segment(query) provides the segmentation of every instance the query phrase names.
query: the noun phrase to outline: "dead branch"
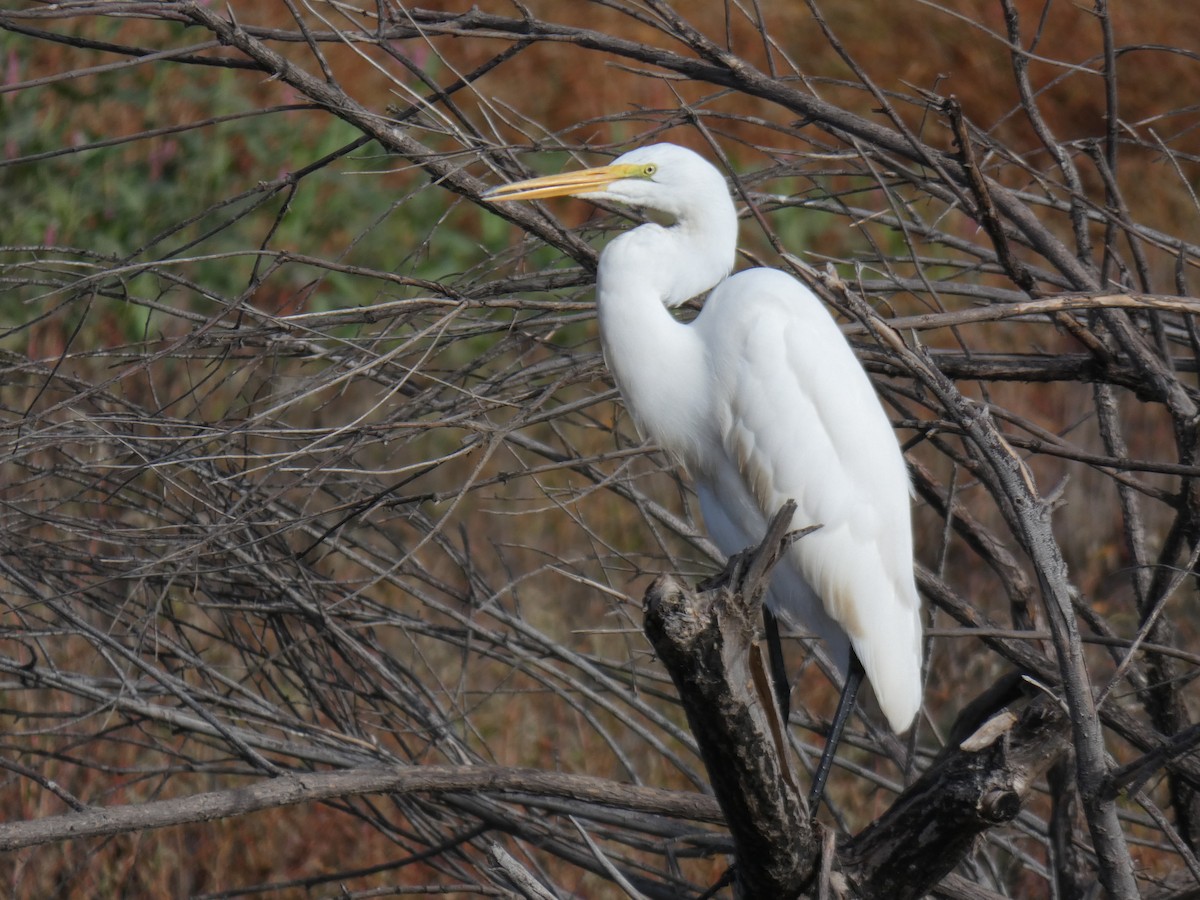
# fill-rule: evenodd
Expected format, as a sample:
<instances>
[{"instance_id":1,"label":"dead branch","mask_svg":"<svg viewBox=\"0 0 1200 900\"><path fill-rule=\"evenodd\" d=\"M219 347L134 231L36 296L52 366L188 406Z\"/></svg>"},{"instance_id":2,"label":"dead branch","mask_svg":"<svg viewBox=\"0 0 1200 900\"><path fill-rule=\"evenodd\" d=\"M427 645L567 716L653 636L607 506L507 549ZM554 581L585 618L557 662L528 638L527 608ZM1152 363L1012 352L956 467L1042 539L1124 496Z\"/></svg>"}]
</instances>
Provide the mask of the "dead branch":
<instances>
[{"instance_id":1,"label":"dead branch","mask_svg":"<svg viewBox=\"0 0 1200 900\"><path fill-rule=\"evenodd\" d=\"M0 824L0 852L52 842L120 834L239 816L274 808L370 794L525 794L535 798L556 798L655 815L719 823L722 815L711 798L632 785L624 785L598 778L537 770L481 766L420 766L396 768L364 768L325 772L290 773L237 788L120 807L87 808L64 815Z\"/></svg>"}]
</instances>

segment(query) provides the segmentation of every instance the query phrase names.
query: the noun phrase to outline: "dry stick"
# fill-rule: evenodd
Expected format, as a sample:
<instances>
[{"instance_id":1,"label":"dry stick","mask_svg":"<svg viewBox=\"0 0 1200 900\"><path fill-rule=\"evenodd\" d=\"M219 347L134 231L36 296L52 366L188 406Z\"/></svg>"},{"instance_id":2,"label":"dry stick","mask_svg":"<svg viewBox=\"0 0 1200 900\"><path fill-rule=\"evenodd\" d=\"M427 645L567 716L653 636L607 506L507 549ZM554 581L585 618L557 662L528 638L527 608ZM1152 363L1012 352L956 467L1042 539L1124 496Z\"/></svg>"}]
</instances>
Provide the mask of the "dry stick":
<instances>
[{"instance_id":1,"label":"dry stick","mask_svg":"<svg viewBox=\"0 0 1200 900\"><path fill-rule=\"evenodd\" d=\"M961 105L952 97L943 104L950 120L969 187L975 199L979 217L996 250L997 257L1013 282L1030 296L1037 296L1040 292L1030 270L1013 253L992 197L992 192L976 161L970 134L962 114ZM1111 354L1096 337L1073 318L1062 313L1056 313L1053 319L1099 359L1108 360Z\"/></svg>"},{"instance_id":2,"label":"dry stick","mask_svg":"<svg viewBox=\"0 0 1200 900\"><path fill-rule=\"evenodd\" d=\"M568 819L575 828L586 845L612 880L625 891L630 900L647 900L608 858L603 851L575 816L571 815Z\"/></svg>"},{"instance_id":3,"label":"dry stick","mask_svg":"<svg viewBox=\"0 0 1200 900\"><path fill-rule=\"evenodd\" d=\"M1115 259L1114 241L1112 235L1117 225L1122 228L1134 260L1141 290L1147 292L1153 291L1149 262L1134 230L1132 219L1116 178L1100 148L1093 140L1084 144L1084 149L1093 160L1104 185L1109 212L1106 223L1104 279L1106 283L1116 283L1109 273L1111 265L1110 259ZM1161 339L1160 327L1160 350L1165 353L1166 349Z\"/></svg>"},{"instance_id":4,"label":"dry stick","mask_svg":"<svg viewBox=\"0 0 1200 900\"><path fill-rule=\"evenodd\" d=\"M499 844L494 842L489 845L487 855L491 866L503 875L521 895L529 900L558 900L557 896L542 885L531 872L513 857Z\"/></svg>"},{"instance_id":5,"label":"dry stick","mask_svg":"<svg viewBox=\"0 0 1200 900\"><path fill-rule=\"evenodd\" d=\"M1154 598L1153 603L1139 609L1142 618L1138 630L1133 639L1127 646L1123 657L1119 658L1117 667L1097 699L1098 704L1104 704L1121 681L1129 675L1129 670L1134 667L1137 654L1152 634L1159 634L1158 641L1169 640L1173 630L1165 630L1161 626L1166 620L1164 606L1181 584L1190 577L1200 557L1200 544L1196 544L1186 564L1179 569L1164 590ZM1151 672L1160 680L1169 672L1167 656L1159 656L1157 660L1152 660ZM1132 680L1136 688L1145 689L1146 679L1144 675ZM1155 684L1154 688L1163 689L1172 687L1172 678L1166 677L1166 684Z\"/></svg>"},{"instance_id":6,"label":"dry stick","mask_svg":"<svg viewBox=\"0 0 1200 900\"><path fill-rule=\"evenodd\" d=\"M885 321L895 330L928 330L967 324L987 323L1029 316L1046 316L1058 321L1057 316L1072 311L1107 310L1144 310L1174 312L1183 315L1200 315L1200 299L1170 295L1119 292L1121 293L1070 293L1010 303L994 303L981 307L972 307L960 310L896 317ZM868 331L870 327L860 323L847 326L846 332L852 334Z\"/></svg>"},{"instance_id":7,"label":"dry stick","mask_svg":"<svg viewBox=\"0 0 1200 900\"><path fill-rule=\"evenodd\" d=\"M361 767L342 771L283 775L243 787L193 795L188 797L108 808L89 808L84 811L26 821L0 824L0 852L63 840L102 836L220 819L290 805L367 794L521 793L535 796L561 798L652 814L714 823L721 822L721 813L712 797L627 784L596 777L496 766ZM535 803L535 799L524 797L523 803Z\"/></svg>"},{"instance_id":8,"label":"dry stick","mask_svg":"<svg viewBox=\"0 0 1200 900\"><path fill-rule=\"evenodd\" d=\"M969 187L975 199L977 216L991 240L1001 264L1011 280L1027 294L1034 295L1037 290L1035 281L1027 268L1013 254L998 213L993 202L985 179L977 164L969 131L965 123L960 103L952 96L943 103L943 109L947 113Z\"/></svg>"},{"instance_id":9,"label":"dry stick","mask_svg":"<svg viewBox=\"0 0 1200 900\"><path fill-rule=\"evenodd\" d=\"M1100 19L1104 51L1104 73L1106 108L1105 159L1108 170L1115 173L1117 169L1118 139L1120 125L1117 83L1116 47L1111 16L1108 7L1108 0L1094 0L1094 11Z\"/></svg>"},{"instance_id":10,"label":"dry stick","mask_svg":"<svg viewBox=\"0 0 1200 900\"><path fill-rule=\"evenodd\" d=\"M1054 764L1047 772L1047 785L1052 802L1047 824L1050 856L1049 861L1053 869L1055 883L1060 900L1086 900L1089 888L1094 884L1094 877L1085 853L1076 838L1078 815L1078 800L1075 783L1073 759L1069 755Z\"/></svg>"},{"instance_id":11,"label":"dry stick","mask_svg":"<svg viewBox=\"0 0 1200 900\"><path fill-rule=\"evenodd\" d=\"M1042 144L1051 155L1066 182L1070 206L1070 214L1078 257L1085 259L1091 257L1091 244L1086 214L1082 200L1086 196L1077 170L1071 158L1064 150L1045 121L1037 104L1035 94L1028 77L1029 56L1020 49L1022 40L1018 11L1012 0L1002 0L1015 84L1020 95L1021 107Z\"/></svg>"},{"instance_id":12,"label":"dry stick","mask_svg":"<svg viewBox=\"0 0 1200 900\"><path fill-rule=\"evenodd\" d=\"M1200 885L1200 862L1186 842L1181 837L1178 831L1166 817L1156 803L1139 790L1132 798L1149 814L1151 818L1167 838L1190 872L1196 884Z\"/></svg>"},{"instance_id":13,"label":"dry stick","mask_svg":"<svg viewBox=\"0 0 1200 900\"><path fill-rule=\"evenodd\" d=\"M1003 585L1015 620L1031 620L1035 591L1024 570L1014 557L1007 544L976 518L967 508L953 501L953 491L943 498L932 473L917 460L910 460L909 467L913 485L919 496L939 513L955 532L995 574Z\"/></svg>"},{"instance_id":14,"label":"dry stick","mask_svg":"<svg viewBox=\"0 0 1200 900\"><path fill-rule=\"evenodd\" d=\"M1123 789L1131 794L1136 793L1146 781L1175 758L1195 756L1194 750L1200 745L1200 724L1195 724L1173 737L1171 741L1164 743L1140 757L1116 769L1111 773L1106 790L1114 799Z\"/></svg>"},{"instance_id":15,"label":"dry stick","mask_svg":"<svg viewBox=\"0 0 1200 900\"><path fill-rule=\"evenodd\" d=\"M961 182L952 176L945 164L953 161L951 156L934 150L921 141L895 109L885 93L877 86L837 37L824 18L814 0L806 0L806 5L830 47L854 73L871 95L880 110L892 124L894 130L904 141L909 153L908 158L922 166L933 170L947 189L953 192L958 202L966 202L960 190ZM851 143L858 147L858 140Z\"/></svg>"}]
</instances>

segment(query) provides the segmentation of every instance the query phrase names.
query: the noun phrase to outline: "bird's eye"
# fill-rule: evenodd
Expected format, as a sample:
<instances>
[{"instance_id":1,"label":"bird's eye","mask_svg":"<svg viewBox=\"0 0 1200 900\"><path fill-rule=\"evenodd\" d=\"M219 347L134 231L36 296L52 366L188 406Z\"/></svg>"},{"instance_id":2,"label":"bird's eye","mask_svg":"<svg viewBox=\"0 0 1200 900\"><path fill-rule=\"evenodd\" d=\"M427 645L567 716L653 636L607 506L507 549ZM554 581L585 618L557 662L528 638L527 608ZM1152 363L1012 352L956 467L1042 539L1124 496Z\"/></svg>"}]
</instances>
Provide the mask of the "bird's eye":
<instances>
[{"instance_id":1,"label":"bird's eye","mask_svg":"<svg viewBox=\"0 0 1200 900\"><path fill-rule=\"evenodd\" d=\"M646 177L651 177L656 174L658 167L656 164L650 163L643 166L643 175Z\"/></svg>"}]
</instances>

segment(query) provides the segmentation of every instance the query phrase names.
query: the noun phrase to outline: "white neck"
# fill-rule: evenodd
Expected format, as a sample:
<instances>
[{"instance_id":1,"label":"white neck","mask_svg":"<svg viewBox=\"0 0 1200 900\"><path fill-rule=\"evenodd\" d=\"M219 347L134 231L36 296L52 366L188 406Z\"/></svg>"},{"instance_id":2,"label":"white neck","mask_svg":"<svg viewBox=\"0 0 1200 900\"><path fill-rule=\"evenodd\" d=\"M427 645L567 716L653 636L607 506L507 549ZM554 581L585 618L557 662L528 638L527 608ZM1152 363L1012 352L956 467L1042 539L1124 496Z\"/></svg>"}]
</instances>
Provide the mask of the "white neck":
<instances>
[{"instance_id":1,"label":"white neck","mask_svg":"<svg viewBox=\"0 0 1200 900\"><path fill-rule=\"evenodd\" d=\"M737 224L731 200L726 214L703 222L681 216L675 226L643 225L614 239L601 255L597 284L599 324L606 360L624 400L642 432L686 465L695 459L695 447L711 418L708 414L708 363L703 343L689 325L677 321L667 309L713 288L731 269Z\"/></svg>"}]
</instances>

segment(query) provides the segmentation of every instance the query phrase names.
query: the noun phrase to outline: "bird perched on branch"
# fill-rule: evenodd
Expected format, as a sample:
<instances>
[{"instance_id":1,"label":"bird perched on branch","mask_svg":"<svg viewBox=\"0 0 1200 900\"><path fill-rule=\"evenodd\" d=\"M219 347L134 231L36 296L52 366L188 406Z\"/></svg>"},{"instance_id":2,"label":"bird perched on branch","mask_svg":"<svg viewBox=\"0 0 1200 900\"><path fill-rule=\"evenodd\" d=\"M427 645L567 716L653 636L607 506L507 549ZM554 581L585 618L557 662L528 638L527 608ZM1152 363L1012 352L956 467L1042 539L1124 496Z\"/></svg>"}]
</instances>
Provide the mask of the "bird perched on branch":
<instances>
[{"instance_id":1,"label":"bird perched on branch","mask_svg":"<svg viewBox=\"0 0 1200 900\"><path fill-rule=\"evenodd\" d=\"M911 724L922 702L921 616L913 572L909 481L902 453L872 386L833 319L811 291L782 270L756 268L729 275L735 261L738 218L722 173L694 152L662 142L631 151L606 166L528 180L495 188L483 198L493 202L565 196L616 202L666 213L673 224L646 223L616 237L601 253L597 278L598 317L604 354L623 399L640 429L684 466L695 483L707 529L726 555L760 542L770 517L790 498L797 504L793 527L822 526L793 544L774 572L766 603L768 634L775 630L773 614L822 636L846 681L828 742L814 781L811 808L815 814L835 746L864 672L893 730L903 733ZM679 322L668 310L711 290L700 314L690 323ZM788 690L776 641L772 664L786 717Z\"/></svg>"}]
</instances>

